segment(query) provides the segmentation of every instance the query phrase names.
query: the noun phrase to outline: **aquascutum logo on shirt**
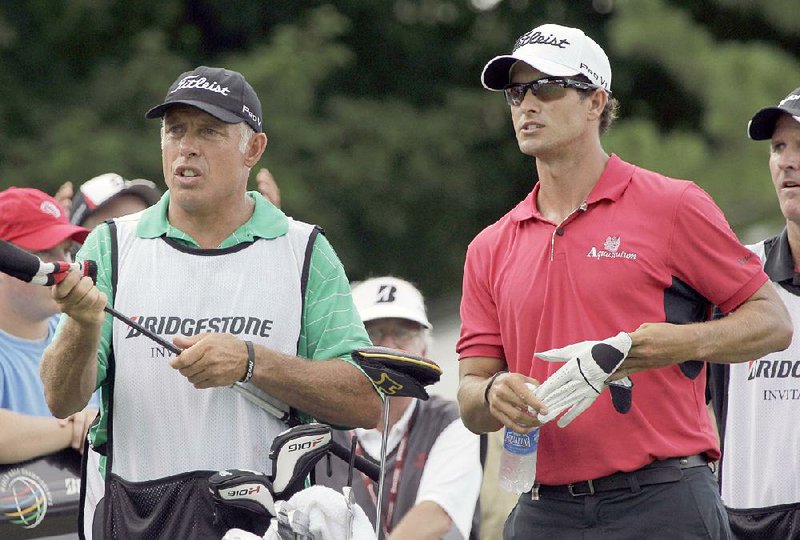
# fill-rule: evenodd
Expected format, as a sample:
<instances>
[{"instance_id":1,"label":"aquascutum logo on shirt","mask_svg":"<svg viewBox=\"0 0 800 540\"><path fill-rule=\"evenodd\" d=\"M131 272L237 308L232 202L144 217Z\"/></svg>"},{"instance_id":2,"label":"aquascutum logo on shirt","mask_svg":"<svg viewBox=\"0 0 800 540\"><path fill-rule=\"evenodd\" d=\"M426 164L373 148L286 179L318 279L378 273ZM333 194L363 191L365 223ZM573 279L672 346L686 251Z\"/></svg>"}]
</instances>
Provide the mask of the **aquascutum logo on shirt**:
<instances>
[{"instance_id":1,"label":"aquascutum logo on shirt","mask_svg":"<svg viewBox=\"0 0 800 540\"><path fill-rule=\"evenodd\" d=\"M592 246L587 253L587 258L602 259L626 259L633 260L637 259L637 254L633 252L629 252L624 250L620 250L622 243L621 236L607 236L603 243L603 247L598 249L596 246Z\"/></svg>"}]
</instances>

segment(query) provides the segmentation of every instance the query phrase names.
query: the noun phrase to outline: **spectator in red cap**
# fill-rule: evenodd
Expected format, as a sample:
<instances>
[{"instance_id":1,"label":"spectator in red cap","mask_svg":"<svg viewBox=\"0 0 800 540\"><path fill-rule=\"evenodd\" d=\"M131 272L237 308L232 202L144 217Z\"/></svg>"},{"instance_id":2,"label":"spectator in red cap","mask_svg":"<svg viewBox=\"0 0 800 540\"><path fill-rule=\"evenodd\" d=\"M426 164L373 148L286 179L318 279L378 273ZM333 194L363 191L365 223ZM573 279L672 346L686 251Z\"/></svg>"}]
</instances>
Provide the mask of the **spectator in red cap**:
<instances>
[{"instance_id":1,"label":"spectator in red cap","mask_svg":"<svg viewBox=\"0 0 800 540\"><path fill-rule=\"evenodd\" d=\"M57 303L52 298L50 288L24 282L0 272L0 380L0 463L15 463L71 447L80 451L87 430L97 411L88 407L62 421L52 417L45 401L39 370L41 355L54 336L59 310ZM69 260L72 242L83 242L88 233L88 229L69 223L65 210L52 197L36 189L12 187L0 193L0 238L28 251L46 261Z\"/></svg>"}]
</instances>

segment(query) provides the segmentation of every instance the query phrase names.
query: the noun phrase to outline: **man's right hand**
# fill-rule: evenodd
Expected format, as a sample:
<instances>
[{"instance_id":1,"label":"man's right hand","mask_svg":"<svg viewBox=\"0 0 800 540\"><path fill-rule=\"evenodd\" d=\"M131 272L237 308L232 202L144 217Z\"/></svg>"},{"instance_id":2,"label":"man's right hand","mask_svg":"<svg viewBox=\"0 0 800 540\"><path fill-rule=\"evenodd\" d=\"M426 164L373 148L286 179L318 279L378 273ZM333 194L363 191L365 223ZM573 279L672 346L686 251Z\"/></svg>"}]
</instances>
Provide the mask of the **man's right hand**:
<instances>
[{"instance_id":1,"label":"man's right hand","mask_svg":"<svg viewBox=\"0 0 800 540\"><path fill-rule=\"evenodd\" d=\"M543 402L538 399L527 385L529 383L535 386L539 385L538 381L520 374L503 372L496 376L490 387L485 395L491 414L508 428L518 433L529 433L532 429L541 425L536 414L546 415L548 411Z\"/></svg>"},{"instance_id":2,"label":"man's right hand","mask_svg":"<svg viewBox=\"0 0 800 540\"><path fill-rule=\"evenodd\" d=\"M258 191L274 205L279 208L281 207L281 203L280 190L272 174L266 167L262 167L257 174L256 179L257 187Z\"/></svg>"},{"instance_id":3,"label":"man's right hand","mask_svg":"<svg viewBox=\"0 0 800 540\"><path fill-rule=\"evenodd\" d=\"M98 326L103 323L105 316L103 309L108 301L106 295L95 286L91 278L75 270L71 270L67 276L60 284L53 286L52 295L61 308L62 312L79 323Z\"/></svg>"}]
</instances>

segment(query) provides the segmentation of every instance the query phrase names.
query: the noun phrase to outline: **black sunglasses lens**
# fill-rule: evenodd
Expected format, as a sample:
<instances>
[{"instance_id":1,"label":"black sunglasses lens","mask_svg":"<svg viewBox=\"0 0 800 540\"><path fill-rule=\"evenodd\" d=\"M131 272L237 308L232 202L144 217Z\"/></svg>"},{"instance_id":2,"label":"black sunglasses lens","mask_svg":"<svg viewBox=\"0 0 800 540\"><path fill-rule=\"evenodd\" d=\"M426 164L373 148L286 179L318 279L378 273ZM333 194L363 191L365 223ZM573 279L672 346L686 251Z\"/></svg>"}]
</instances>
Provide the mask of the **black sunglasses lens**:
<instances>
[{"instance_id":1,"label":"black sunglasses lens","mask_svg":"<svg viewBox=\"0 0 800 540\"><path fill-rule=\"evenodd\" d=\"M543 101L547 101L559 99L566 95L566 87L561 83L554 82L550 83L546 83L539 86L536 96Z\"/></svg>"}]
</instances>

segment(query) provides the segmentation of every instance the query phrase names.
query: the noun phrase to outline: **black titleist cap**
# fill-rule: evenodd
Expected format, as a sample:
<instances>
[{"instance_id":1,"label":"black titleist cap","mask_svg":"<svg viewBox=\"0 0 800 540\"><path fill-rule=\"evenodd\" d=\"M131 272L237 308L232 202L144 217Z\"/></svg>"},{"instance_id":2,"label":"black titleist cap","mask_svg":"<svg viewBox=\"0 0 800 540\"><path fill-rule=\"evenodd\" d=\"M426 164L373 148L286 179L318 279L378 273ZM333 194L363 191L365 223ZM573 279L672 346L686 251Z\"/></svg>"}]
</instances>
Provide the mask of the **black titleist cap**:
<instances>
[{"instance_id":1,"label":"black titleist cap","mask_svg":"<svg viewBox=\"0 0 800 540\"><path fill-rule=\"evenodd\" d=\"M777 106L763 108L754 115L748 124L748 134L751 139L756 140L762 140L771 139L774 131L776 122L781 114L788 113L800 122L800 86L779 102Z\"/></svg>"},{"instance_id":2,"label":"black titleist cap","mask_svg":"<svg viewBox=\"0 0 800 540\"><path fill-rule=\"evenodd\" d=\"M169 89L163 103L147 111L144 117L151 119L163 117L168 108L177 104L184 104L196 107L224 122L233 124L244 121L257 132L263 132L261 103L253 88L240 73L222 68L199 66L193 70L181 74Z\"/></svg>"}]
</instances>

